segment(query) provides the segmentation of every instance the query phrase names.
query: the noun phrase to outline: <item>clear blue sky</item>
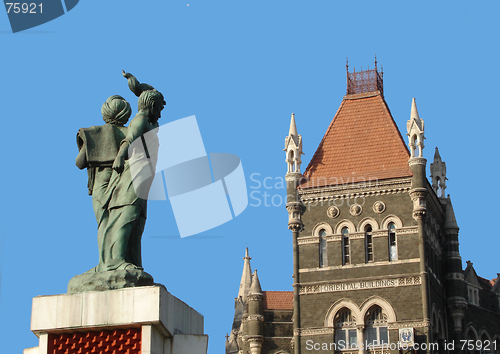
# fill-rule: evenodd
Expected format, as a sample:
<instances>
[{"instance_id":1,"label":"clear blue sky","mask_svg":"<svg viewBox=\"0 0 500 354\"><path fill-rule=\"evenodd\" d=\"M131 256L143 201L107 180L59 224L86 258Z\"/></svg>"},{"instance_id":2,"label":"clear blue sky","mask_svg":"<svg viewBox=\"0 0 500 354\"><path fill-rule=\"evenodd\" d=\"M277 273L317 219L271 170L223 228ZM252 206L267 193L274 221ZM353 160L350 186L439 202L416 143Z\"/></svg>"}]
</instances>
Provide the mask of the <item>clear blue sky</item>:
<instances>
[{"instance_id":1,"label":"clear blue sky","mask_svg":"<svg viewBox=\"0 0 500 354\"><path fill-rule=\"evenodd\" d=\"M303 138L305 168L345 94L345 57L357 69L372 67L375 52L384 69L385 98L401 131L405 133L412 97L416 97L420 115L425 121L426 148L423 153L430 163L437 145L448 168L448 187L459 223L462 261L472 260L479 275L491 279L500 271L498 260L497 203L500 198L497 179L499 115L498 105L499 61L499 1L412 2L402 1L211 1L205 0L163 1L81 1L74 9L58 19L26 31L12 35L6 13L0 10L2 141L0 232L4 239L0 296L0 339L3 353L18 353L39 343L29 329L32 297L65 293L69 278L94 266L97 261L96 224L86 186L88 176L73 165L77 150L74 136L79 128L102 124L100 107L109 95L118 94L128 99L136 113L136 100L121 75L122 68L162 91L168 103L162 115L163 123L196 114L207 152L229 152L241 158L250 191L260 192L262 205L249 207L233 221L194 237L180 240L169 202L151 202L143 243L144 268L171 292L204 315L210 354L223 353L226 332L231 330L234 298L237 294L245 247L249 247L264 290L292 290L292 235L287 229L287 212L281 201L286 192L278 186L260 187L249 176L262 182L267 176L278 183L286 171L283 149L291 112L295 112L298 129ZM211 204L193 202L193 219ZM264 206L263 193L274 196L275 206Z\"/></svg>"}]
</instances>

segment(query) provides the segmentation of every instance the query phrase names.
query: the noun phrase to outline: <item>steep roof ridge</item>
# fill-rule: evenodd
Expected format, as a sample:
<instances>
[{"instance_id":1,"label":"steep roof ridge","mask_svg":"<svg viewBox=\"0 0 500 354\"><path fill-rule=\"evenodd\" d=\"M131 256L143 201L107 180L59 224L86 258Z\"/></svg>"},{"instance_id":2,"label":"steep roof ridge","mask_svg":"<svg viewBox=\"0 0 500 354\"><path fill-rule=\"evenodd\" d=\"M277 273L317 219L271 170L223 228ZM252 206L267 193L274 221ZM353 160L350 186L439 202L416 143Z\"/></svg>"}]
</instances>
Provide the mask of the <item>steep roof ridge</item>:
<instances>
[{"instance_id":1,"label":"steep roof ridge","mask_svg":"<svg viewBox=\"0 0 500 354\"><path fill-rule=\"evenodd\" d=\"M405 149L408 155L408 158L410 155L410 151L408 145L400 131L395 121L391 111L386 101L385 100L384 96L381 96L383 102L391 118L393 125L394 126Z\"/></svg>"},{"instance_id":2,"label":"steep roof ridge","mask_svg":"<svg viewBox=\"0 0 500 354\"><path fill-rule=\"evenodd\" d=\"M309 169L315 158L318 153L319 149L322 145L325 139L328 135L335 121L346 101L344 95L344 98L341 103L341 104L338 109L328 127L323 137L315 151L308 165L305 170L304 175L306 177L309 170Z\"/></svg>"}]
</instances>

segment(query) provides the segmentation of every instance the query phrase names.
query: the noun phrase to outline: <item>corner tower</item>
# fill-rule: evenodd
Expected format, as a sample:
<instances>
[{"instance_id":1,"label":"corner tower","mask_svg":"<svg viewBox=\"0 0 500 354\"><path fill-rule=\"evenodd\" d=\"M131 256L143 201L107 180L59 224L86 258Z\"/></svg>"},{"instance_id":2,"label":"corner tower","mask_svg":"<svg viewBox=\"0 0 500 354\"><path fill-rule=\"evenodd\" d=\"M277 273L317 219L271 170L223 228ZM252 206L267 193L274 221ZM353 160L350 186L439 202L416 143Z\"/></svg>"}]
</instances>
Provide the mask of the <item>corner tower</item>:
<instances>
[{"instance_id":1,"label":"corner tower","mask_svg":"<svg viewBox=\"0 0 500 354\"><path fill-rule=\"evenodd\" d=\"M234 306L235 312L231 332L229 336L227 337L225 347L225 353L230 354L239 353L242 334L240 331L242 323L242 319L245 309L246 302L251 289L252 281L252 274L250 262L251 258L249 255L248 247L245 251L243 270L239 288L237 298L236 296Z\"/></svg>"},{"instance_id":2,"label":"corner tower","mask_svg":"<svg viewBox=\"0 0 500 354\"><path fill-rule=\"evenodd\" d=\"M292 344L295 354L300 354L300 341L298 333L300 321L300 314L299 291L298 285L299 281L299 257L297 240L299 233L303 228L301 217L304 211L304 206L300 199L297 189L303 178L300 169L302 150L302 137L298 135L295 120L295 116L292 112L289 133L285 140L285 147L287 167L287 174L284 176L287 184L287 202L286 206L289 216L288 227L292 232L293 262L294 266L293 271L293 285L294 289L293 298L293 337Z\"/></svg>"},{"instance_id":3,"label":"corner tower","mask_svg":"<svg viewBox=\"0 0 500 354\"><path fill-rule=\"evenodd\" d=\"M421 266L422 253L414 245L419 243L419 225L414 216L413 192L424 193L418 188L426 188L425 163L423 156L423 121L419 119L414 102L409 127L411 133L413 153L409 151L384 98L383 75L375 61L375 69L358 72L347 69L347 92L309 164L297 189L298 199L306 208L300 220L303 226L297 237L297 252L293 254L297 276L294 288L298 293L298 299L293 308L298 322L293 334L297 344L295 354L310 351L309 339L316 343L335 343L337 350L347 349L348 344L370 343L370 351L382 351L382 343L397 343L399 338L399 328L411 327L419 336L418 341L424 343L428 341L427 335L429 324L426 307L427 295L426 281Z\"/></svg>"}]
</instances>

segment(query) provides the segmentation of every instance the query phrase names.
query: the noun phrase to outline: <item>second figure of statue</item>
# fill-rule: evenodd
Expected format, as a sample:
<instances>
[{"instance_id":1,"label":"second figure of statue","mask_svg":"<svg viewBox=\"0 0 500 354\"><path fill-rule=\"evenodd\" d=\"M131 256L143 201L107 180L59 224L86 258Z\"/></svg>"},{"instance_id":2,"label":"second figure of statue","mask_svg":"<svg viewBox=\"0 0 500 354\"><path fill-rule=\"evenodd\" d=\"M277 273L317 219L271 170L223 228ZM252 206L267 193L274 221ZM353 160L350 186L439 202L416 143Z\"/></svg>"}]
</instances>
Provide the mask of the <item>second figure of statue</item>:
<instances>
[{"instance_id":1,"label":"second figure of statue","mask_svg":"<svg viewBox=\"0 0 500 354\"><path fill-rule=\"evenodd\" d=\"M105 125L79 129L77 136L79 152L75 164L81 169L88 168L88 190L92 197L92 203L98 227L99 264L85 274L117 270L142 270L141 249L141 241L146 219L147 195L155 173L156 158L159 144L156 133L159 119L165 103L163 95L148 84L140 84L133 75L124 72L123 76L128 79L128 84L133 93L138 97L138 112L127 127L124 127L131 115L130 105L124 98L116 95L109 97L101 109Z\"/></svg>"}]
</instances>

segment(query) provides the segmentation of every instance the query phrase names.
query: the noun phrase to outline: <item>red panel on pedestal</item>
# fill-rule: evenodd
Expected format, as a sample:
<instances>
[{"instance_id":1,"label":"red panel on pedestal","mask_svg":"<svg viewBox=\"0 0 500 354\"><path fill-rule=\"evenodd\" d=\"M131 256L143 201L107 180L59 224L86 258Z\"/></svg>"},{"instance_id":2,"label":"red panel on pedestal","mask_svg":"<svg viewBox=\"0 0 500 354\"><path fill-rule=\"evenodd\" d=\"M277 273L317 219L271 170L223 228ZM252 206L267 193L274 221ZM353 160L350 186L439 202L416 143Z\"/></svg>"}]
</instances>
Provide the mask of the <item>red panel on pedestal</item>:
<instances>
[{"instance_id":1,"label":"red panel on pedestal","mask_svg":"<svg viewBox=\"0 0 500 354\"><path fill-rule=\"evenodd\" d=\"M141 328L130 329L93 332L94 331L84 332L78 332L58 334L49 334L48 353L51 354L112 354L141 354Z\"/></svg>"}]
</instances>

